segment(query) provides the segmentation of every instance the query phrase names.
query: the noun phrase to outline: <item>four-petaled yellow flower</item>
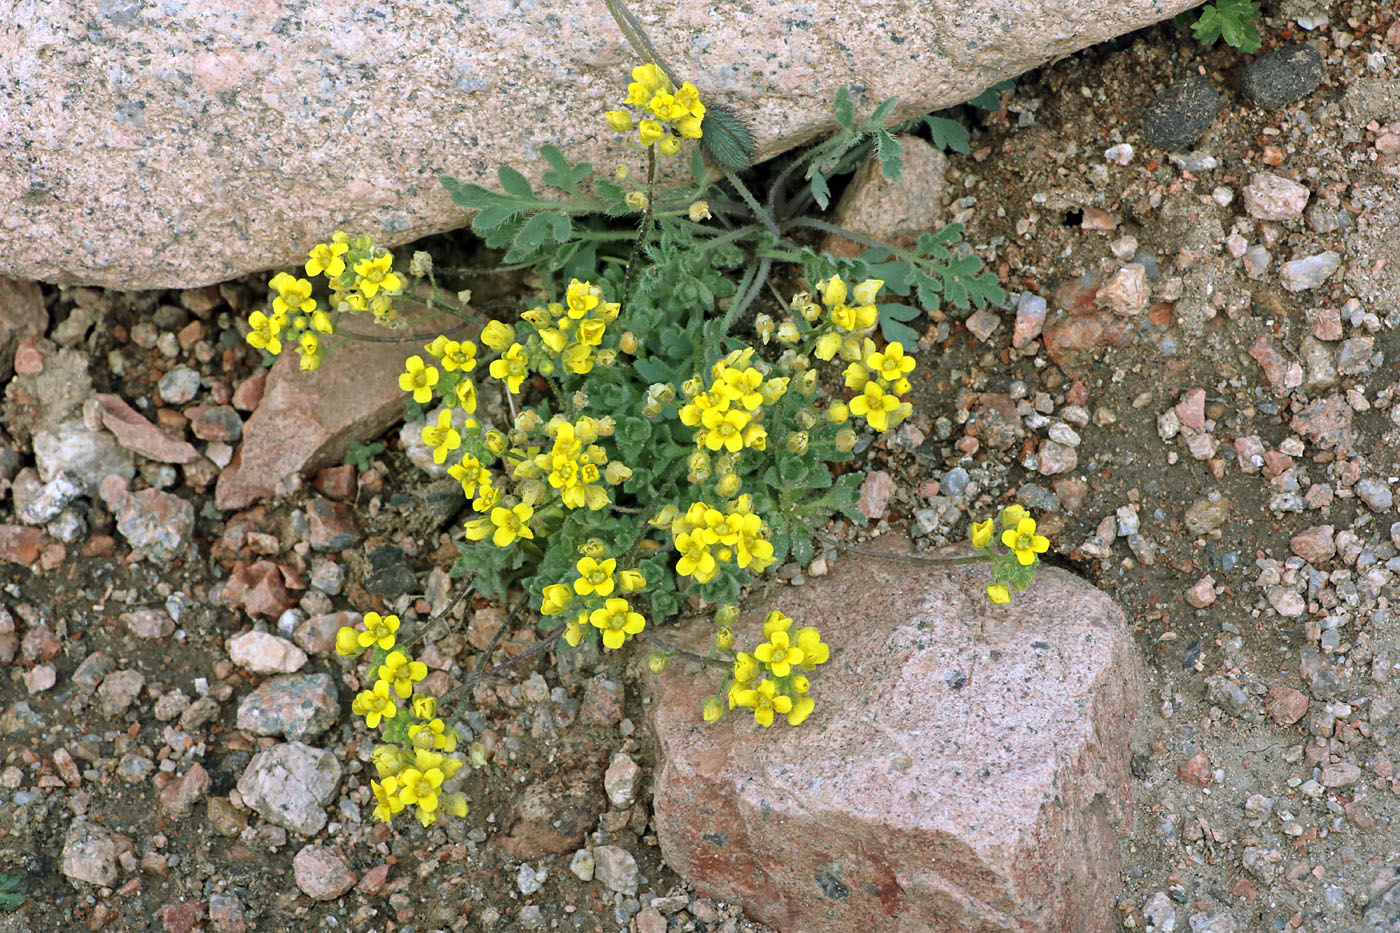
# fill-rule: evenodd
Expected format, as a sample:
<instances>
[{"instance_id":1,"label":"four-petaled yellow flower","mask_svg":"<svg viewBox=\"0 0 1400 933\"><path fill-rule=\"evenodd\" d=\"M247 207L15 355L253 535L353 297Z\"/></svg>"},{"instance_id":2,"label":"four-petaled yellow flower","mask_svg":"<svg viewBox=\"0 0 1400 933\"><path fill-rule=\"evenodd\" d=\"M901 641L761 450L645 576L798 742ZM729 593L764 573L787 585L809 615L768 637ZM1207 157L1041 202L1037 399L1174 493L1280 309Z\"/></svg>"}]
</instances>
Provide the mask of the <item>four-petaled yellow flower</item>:
<instances>
[{"instance_id":1,"label":"four-petaled yellow flower","mask_svg":"<svg viewBox=\"0 0 1400 933\"><path fill-rule=\"evenodd\" d=\"M611 558L600 562L591 557L583 557L578 561L576 566L579 576L574 583L574 591L583 597L592 594L603 597L610 596L616 587L613 575L616 565L616 560Z\"/></svg>"},{"instance_id":2,"label":"four-petaled yellow flower","mask_svg":"<svg viewBox=\"0 0 1400 933\"><path fill-rule=\"evenodd\" d=\"M285 321L285 316L279 315L268 316L261 311L253 311L249 316L248 322L252 329L246 338L248 344L258 349L263 349L274 355L280 354L282 347L280 339L280 333Z\"/></svg>"},{"instance_id":3,"label":"four-petaled yellow flower","mask_svg":"<svg viewBox=\"0 0 1400 933\"><path fill-rule=\"evenodd\" d=\"M524 356L523 347L518 343L514 343L502 356L490 364L489 372L492 377L506 382L508 390L512 393L519 393L522 382L528 375L528 365Z\"/></svg>"},{"instance_id":4,"label":"four-petaled yellow flower","mask_svg":"<svg viewBox=\"0 0 1400 933\"><path fill-rule=\"evenodd\" d=\"M330 242L316 245L310 252L308 260L305 264L306 275L313 276L323 273L329 278L338 277L345 271L345 263L342 257L349 249L348 243L342 242Z\"/></svg>"},{"instance_id":5,"label":"four-petaled yellow flower","mask_svg":"<svg viewBox=\"0 0 1400 933\"><path fill-rule=\"evenodd\" d=\"M521 503L510 508L496 507L491 510L490 519L495 528L492 538L493 544L498 547L505 547L520 538L533 539L534 535L528 524L533 515L533 508L527 504Z\"/></svg>"},{"instance_id":6,"label":"four-petaled yellow flower","mask_svg":"<svg viewBox=\"0 0 1400 933\"><path fill-rule=\"evenodd\" d=\"M355 263L354 270L357 276L356 286L369 298L374 298L379 291L396 292L402 288L402 282L398 275L391 270L393 258L391 253L386 252L377 258L367 258Z\"/></svg>"},{"instance_id":7,"label":"four-petaled yellow flower","mask_svg":"<svg viewBox=\"0 0 1400 933\"><path fill-rule=\"evenodd\" d=\"M589 623L603 632L602 639L605 646L611 649L619 649L628 637L639 633L645 628L645 621L642 615L632 610L628 602L621 598L611 598L606 600L604 607L594 610L589 616Z\"/></svg>"},{"instance_id":8,"label":"four-petaled yellow flower","mask_svg":"<svg viewBox=\"0 0 1400 933\"><path fill-rule=\"evenodd\" d=\"M766 728L771 726L775 712L785 714L793 710L793 702L791 698L777 692L777 685L773 681L765 679L755 687L737 691L733 699L737 705L752 708L755 721Z\"/></svg>"},{"instance_id":9,"label":"four-petaled yellow flower","mask_svg":"<svg viewBox=\"0 0 1400 933\"><path fill-rule=\"evenodd\" d=\"M373 812L373 817L380 822L389 822L393 816L403 809L404 805L398 796L399 789L397 777L386 777L382 783L371 780L371 787L376 803Z\"/></svg>"},{"instance_id":10,"label":"four-petaled yellow flower","mask_svg":"<svg viewBox=\"0 0 1400 933\"><path fill-rule=\"evenodd\" d=\"M398 376L398 383L402 391L411 392L415 403L427 404L433 397L433 388L439 382L439 373L436 367L426 365L420 356L412 355L405 361L405 371Z\"/></svg>"},{"instance_id":11,"label":"four-petaled yellow flower","mask_svg":"<svg viewBox=\"0 0 1400 933\"><path fill-rule=\"evenodd\" d=\"M269 281L269 286L279 293L271 305L275 314L288 315L298 312L309 313L315 310L316 302L311 297L312 286L309 280L297 278L284 272L276 275Z\"/></svg>"},{"instance_id":12,"label":"four-petaled yellow flower","mask_svg":"<svg viewBox=\"0 0 1400 933\"><path fill-rule=\"evenodd\" d=\"M391 686L386 680L379 680L369 689L358 694L352 702L352 713L365 716L367 726L372 729L377 728L383 718L394 718L397 714L397 706L390 694Z\"/></svg>"},{"instance_id":13,"label":"four-petaled yellow flower","mask_svg":"<svg viewBox=\"0 0 1400 933\"><path fill-rule=\"evenodd\" d=\"M866 383L860 395L856 396L849 404L850 412L859 416L864 416L872 428L881 433L889 429L889 415L898 408L900 403L897 397L886 393L877 382L871 381Z\"/></svg>"},{"instance_id":14,"label":"four-petaled yellow flower","mask_svg":"<svg viewBox=\"0 0 1400 933\"><path fill-rule=\"evenodd\" d=\"M424 679L427 675L427 666L421 661L410 661L403 652L393 651L386 657L378 672L379 680L375 688L382 684L390 685L401 699L407 699L413 691L413 684Z\"/></svg>"},{"instance_id":15,"label":"four-petaled yellow flower","mask_svg":"<svg viewBox=\"0 0 1400 933\"><path fill-rule=\"evenodd\" d=\"M376 612L369 612L364 615L363 620L366 629L358 634L358 641L361 648L367 648L375 646L387 651L393 648L395 641L395 634L400 626L400 619L395 615L382 616Z\"/></svg>"},{"instance_id":16,"label":"four-petaled yellow flower","mask_svg":"<svg viewBox=\"0 0 1400 933\"><path fill-rule=\"evenodd\" d=\"M1036 521L1026 516L1019 520L1015 527L1004 530L1001 543L1012 550L1020 564L1029 565L1035 562L1038 554L1046 552L1049 546L1049 539L1036 533Z\"/></svg>"},{"instance_id":17,"label":"four-petaled yellow flower","mask_svg":"<svg viewBox=\"0 0 1400 933\"><path fill-rule=\"evenodd\" d=\"M438 464L444 463L448 453L455 450L461 446L461 436L452 424L452 410L443 408L439 413L436 425L426 425L422 430L422 441L433 448L433 461Z\"/></svg>"},{"instance_id":18,"label":"four-petaled yellow flower","mask_svg":"<svg viewBox=\"0 0 1400 933\"><path fill-rule=\"evenodd\" d=\"M775 631L768 642L758 645L753 652L755 658L767 665L774 676L782 678L789 675L794 665L802 664L804 653L799 647L791 645L787 631Z\"/></svg>"}]
</instances>

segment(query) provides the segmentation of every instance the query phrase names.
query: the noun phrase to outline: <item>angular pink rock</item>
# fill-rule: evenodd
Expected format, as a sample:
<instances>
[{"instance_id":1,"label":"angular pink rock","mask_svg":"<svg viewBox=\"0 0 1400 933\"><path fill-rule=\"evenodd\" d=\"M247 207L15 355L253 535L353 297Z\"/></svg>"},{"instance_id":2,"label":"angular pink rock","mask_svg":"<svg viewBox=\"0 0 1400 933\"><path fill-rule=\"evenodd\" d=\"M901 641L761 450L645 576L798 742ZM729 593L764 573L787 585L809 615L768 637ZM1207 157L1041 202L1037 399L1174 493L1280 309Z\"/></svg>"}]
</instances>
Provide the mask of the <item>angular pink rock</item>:
<instances>
[{"instance_id":1,"label":"angular pink rock","mask_svg":"<svg viewBox=\"0 0 1400 933\"><path fill-rule=\"evenodd\" d=\"M816 711L797 729L781 719L767 731L738 709L711 727L700 722L700 701L719 686L717 676L673 665L665 677L645 679L652 696L648 715L664 760L655 787L653 823L666 861L705 895L737 902L752 917L789 933L870 930L1078 931L1108 929L1115 923L1119 835L1132 822L1128 740L1142 697L1143 671L1122 613L1105 594L1058 570L1042 567L1033 586L1007 607L993 607L983 594L984 574L961 568L947 571L895 560L843 558L828 577L785 592L778 607L803 625L816 625L832 649L832 661L810 674ZM675 636L687 648L703 650L708 633L699 625ZM752 643L766 606L740 623L740 643Z\"/></svg>"},{"instance_id":2,"label":"angular pink rock","mask_svg":"<svg viewBox=\"0 0 1400 933\"><path fill-rule=\"evenodd\" d=\"M1308 188L1296 182L1268 172L1260 172L1253 175L1250 184L1243 190L1243 203L1247 213L1253 217L1265 220L1286 220L1298 217L1305 207L1310 196Z\"/></svg>"},{"instance_id":3,"label":"angular pink rock","mask_svg":"<svg viewBox=\"0 0 1400 933\"><path fill-rule=\"evenodd\" d=\"M884 177L878 160L873 153L855 171L833 213L832 222L848 230L906 247L922 233L935 231L943 225L944 177L948 160L941 150L914 136L900 136L904 162L899 179L891 180ZM836 256L854 258L869 247L838 236L828 235L822 247Z\"/></svg>"},{"instance_id":4,"label":"angular pink rock","mask_svg":"<svg viewBox=\"0 0 1400 933\"><path fill-rule=\"evenodd\" d=\"M1109 308L1116 314L1124 316L1135 316L1147 310L1151 295L1151 287L1147 277L1145 267L1139 263L1128 263L1106 281L1097 293L1097 300L1100 305Z\"/></svg>"},{"instance_id":5,"label":"angular pink rock","mask_svg":"<svg viewBox=\"0 0 1400 933\"><path fill-rule=\"evenodd\" d=\"M36 282L17 280L0 276L0 381L8 379L14 369L15 355L18 343L25 337L42 337L47 330L50 319L42 291Z\"/></svg>"},{"instance_id":6,"label":"angular pink rock","mask_svg":"<svg viewBox=\"0 0 1400 933\"><path fill-rule=\"evenodd\" d=\"M243 441L234 460L219 476L215 494L216 506L224 510L238 510L261 498L294 488L299 474L343 459L351 443L373 438L402 417L406 396L397 385L396 374L402 371L406 357L422 352L421 340L386 343L351 340L327 353L322 368L313 372L300 372L296 355L286 352L271 369L261 401L243 427ZM461 322L441 319L418 320L414 328L453 327Z\"/></svg>"},{"instance_id":7,"label":"angular pink rock","mask_svg":"<svg viewBox=\"0 0 1400 933\"><path fill-rule=\"evenodd\" d=\"M148 459L164 463L183 464L188 463L198 457L198 451L188 442L172 437L137 412L119 396L99 393L94 396L102 406L102 424L115 436L122 447Z\"/></svg>"},{"instance_id":8,"label":"angular pink rock","mask_svg":"<svg viewBox=\"0 0 1400 933\"><path fill-rule=\"evenodd\" d=\"M1204 402L1206 395L1204 389L1196 388L1184 394L1174 408L1182 424L1198 431L1204 431L1205 427Z\"/></svg>"},{"instance_id":9,"label":"angular pink rock","mask_svg":"<svg viewBox=\"0 0 1400 933\"><path fill-rule=\"evenodd\" d=\"M600 116L624 96L628 70L637 60L603 4L566 2L446 4L393 0L372 17L347 17L342 7L302 0L271 4L230 3L118 5L105 14L89 3L58 4L44 14L42 28L16 28L0 37L0 84L12 89L0 151L0 230L6 231L0 274L131 289L189 287L304 261L308 249L339 227L391 247L464 224L465 215L436 180L441 170L494 188L496 165L513 162L536 182L548 165L542 157L522 159L548 143L605 171L628 154ZM857 86L860 115L888 96L900 99L893 119L911 118L965 101L1003 78L1178 13L1198 0L1086 0L1076 3L994 1L944 6L915 0L872 0L859 7L859 22L877 25L852 43L850 8L830 0L795 11L790 3L755 3L741 15L709 2L633 6L679 78L692 80L707 104L728 103L758 132L758 160L833 132L832 91ZM522 82L517 65L540 49L541 37L559 37L587 54L563 54ZM149 57L158 68L131 66Z\"/></svg>"}]
</instances>

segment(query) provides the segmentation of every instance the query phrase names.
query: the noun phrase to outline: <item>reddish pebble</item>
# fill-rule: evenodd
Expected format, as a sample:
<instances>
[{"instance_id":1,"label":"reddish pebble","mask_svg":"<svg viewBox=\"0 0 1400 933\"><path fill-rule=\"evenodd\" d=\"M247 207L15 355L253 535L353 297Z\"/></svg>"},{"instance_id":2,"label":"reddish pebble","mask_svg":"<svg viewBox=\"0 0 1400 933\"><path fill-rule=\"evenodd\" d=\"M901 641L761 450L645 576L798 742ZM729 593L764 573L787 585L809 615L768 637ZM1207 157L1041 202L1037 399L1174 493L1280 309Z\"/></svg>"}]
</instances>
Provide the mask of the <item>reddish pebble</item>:
<instances>
[{"instance_id":1,"label":"reddish pebble","mask_svg":"<svg viewBox=\"0 0 1400 933\"><path fill-rule=\"evenodd\" d=\"M1182 780L1200 787L1207 787L1212 781L1212 771L1210 761L1203 751L1198 751L1178 767L1178 777Z\"/></svg>"},{"instance_id":2,"label":"reddish pebble","mask_svg":"<svg viewBox=\"0 0 1400 933\"><path fill-rule=\"evenodd\" d=\"M1185 594L1186 601L1192 606L1199 609L1211 605L1215 600L1214 586L1215 582L1210 575L1206 575L1196 582Z\"/></svg>"}]
</instances>

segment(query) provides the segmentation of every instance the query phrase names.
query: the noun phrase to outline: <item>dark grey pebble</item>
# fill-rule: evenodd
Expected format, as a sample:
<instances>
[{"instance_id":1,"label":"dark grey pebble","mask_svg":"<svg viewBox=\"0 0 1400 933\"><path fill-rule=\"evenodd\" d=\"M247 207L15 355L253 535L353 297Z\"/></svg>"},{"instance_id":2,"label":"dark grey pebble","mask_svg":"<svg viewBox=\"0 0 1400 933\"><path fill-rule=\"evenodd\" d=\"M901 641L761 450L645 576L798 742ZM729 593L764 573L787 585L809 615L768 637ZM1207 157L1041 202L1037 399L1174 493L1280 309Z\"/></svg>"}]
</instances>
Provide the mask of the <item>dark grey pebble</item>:
<instances>
[{"instance_id":1,"label":"dark grey pebble","mask_svg":"<svg viewBox=\"0 0 1400 933\"><path fill-rule=\"evenodd\" d=\"M1291 45L1274 50L1262 56L1246 68L1241 78L1241 92L1249 103L1262 109L1273 109L1285 106L1301 99L1316 89L1324 78L1324 64L1321 55L1311 45Z\"/></svg>"},{"instance_id":2,"label":"dark grey pebble","mask_svg":"<svg viewBox=\"0 0 1400 933\"><path fill-rule=\"evenodd\" d=\"M1168 87L1149 104L1143 115L1143 135L1151 146L1172 150L1186 149L1196 143L1207 131L1226 101L1205 77L1192 76Z\"/></svg>"}]
</instances>

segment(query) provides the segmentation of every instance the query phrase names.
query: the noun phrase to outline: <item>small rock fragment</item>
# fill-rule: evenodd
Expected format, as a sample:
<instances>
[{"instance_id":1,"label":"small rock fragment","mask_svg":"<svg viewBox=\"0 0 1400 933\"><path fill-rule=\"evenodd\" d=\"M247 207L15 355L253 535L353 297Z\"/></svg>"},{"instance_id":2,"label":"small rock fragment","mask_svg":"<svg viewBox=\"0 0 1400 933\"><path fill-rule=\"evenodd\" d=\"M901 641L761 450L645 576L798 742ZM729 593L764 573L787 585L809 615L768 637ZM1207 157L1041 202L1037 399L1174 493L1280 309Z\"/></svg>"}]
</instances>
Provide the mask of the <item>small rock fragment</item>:
<instances>
[{"instance_id":1,"label":"small rock fragment","mask_svg":"<svg viewBox=\"0 0 1400 933\"><path fill-rule=\"evenodd\" d=\"M1206 132L1225 103L1224 97L1218 93L1209 80L1199 75L1193 75L1166 88L1145 109L1143 119L1143 134L1149 144L1163 149L1184 150L1195 144Z\"/></svg>"},{"instance_id":2,"label":"small rock fragment","mask_svg":"<svg viewBox=\"0 0 1400 933\"><path fill-rule=\"evenodd\" d=\"M1295 181L1267 172L1258 172L1253 175L1250 184L1243 190L1243 202L1248 215L1263 220L1290 220L1298 217L1302 214L1310 195L1309 189Z\"/></svg>"},{"instance_id":3,"label":"small rock fragment","mask_svg":"<svg viewBox=\"0 0 1400 933\"><path fill-rule=\"evenodd\" d=\"M1321 253L1284 263L1280 269L1280 277L1283 287L1295 293L1320 286L1341 267L1341 258L1338 253L1329 250Z\"/></svg>"},{"instance_id":4,"label":"small rock fragment","mask_svg":"<svg viewBox=\"0 0 1400 933\"><path fill-rule=\"evenodd\" d=\"M1319 86L1324 75L1323 58L1313 46L1305 44L1282 46L1261 56L1245 69L1241 77L1240 89L1245 99L1255 106L1265 109L1274 109L1286 106L1309 94Z\"/></svg>"}]
</instances>

